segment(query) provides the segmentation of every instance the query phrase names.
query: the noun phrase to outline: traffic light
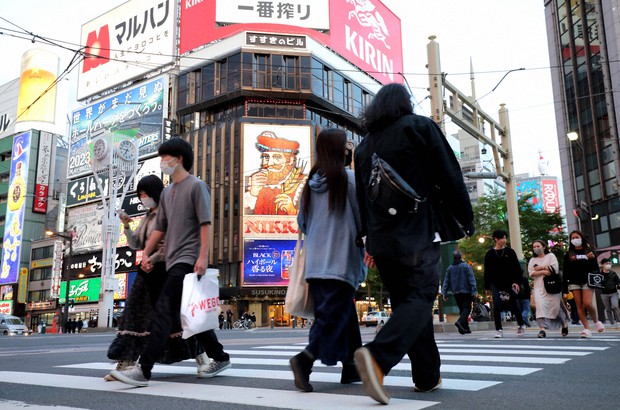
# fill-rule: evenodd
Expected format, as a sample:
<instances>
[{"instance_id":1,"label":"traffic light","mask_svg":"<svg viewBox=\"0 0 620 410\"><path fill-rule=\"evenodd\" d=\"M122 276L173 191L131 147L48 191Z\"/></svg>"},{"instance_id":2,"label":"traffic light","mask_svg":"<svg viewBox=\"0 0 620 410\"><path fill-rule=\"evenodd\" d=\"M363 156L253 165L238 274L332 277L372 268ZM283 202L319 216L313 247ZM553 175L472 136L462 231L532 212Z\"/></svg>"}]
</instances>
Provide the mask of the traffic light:
<instances>
[{"instance_id":1,"label":"traffic light","mask_svg":"<svg viewBox=\"0 0 620 410\"><path fill-rule=\"evenodd\" d=\"M610 256L610 260L612 264L616 265L619 263L619 259L618 252L616 251L611 251Z\"/></svg>"}]
</instances>

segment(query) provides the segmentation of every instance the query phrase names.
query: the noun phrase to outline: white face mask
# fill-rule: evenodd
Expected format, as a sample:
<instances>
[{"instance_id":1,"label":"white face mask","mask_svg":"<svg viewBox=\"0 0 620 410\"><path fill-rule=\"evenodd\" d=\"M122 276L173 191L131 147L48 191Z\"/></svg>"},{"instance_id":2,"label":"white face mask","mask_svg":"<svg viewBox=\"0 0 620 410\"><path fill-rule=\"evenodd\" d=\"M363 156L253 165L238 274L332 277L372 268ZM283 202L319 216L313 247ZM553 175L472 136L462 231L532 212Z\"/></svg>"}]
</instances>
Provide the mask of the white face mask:
<instances>
[{"instance_id":1,"label":"white face mask","mask_svg":"<svg viewBox=\"0 0 620 410\"><path fill-rule=\"evenodd\" d=\"M580 238L573 238L575 239L571 239L571 243L576 247L580 247L582 244L582 239Z\"/></svg>"},{"instance_id":2,"label":"white face mask","mask_svg":"<svg viewBox=\"0 0 620 410\"><path fill-rule=\"evenodd\" d=\"M542 255L544 251L540 248L535 248L537 249L533 249L534 254L536 254L538 256Z\"/></svg>"},{"instance_id":3,"label":"white face mask","mask_svg":"<svg viewBox=\"0 0 620 410\"><path fill-rule=\"evenodd\" d=\"M152 209L157 207L157 204L153 198L149 197L143 197L145 198L140 198L142 205L148 209Z\"/></svg>"},{"instance_id":4,"label":"white face mask","mask_svg":"<svg viewBox=\"0 0 620 410\"><path fill-rule=\"evenodd\" d=\"M178 161L175 159L177 158L173 158L167 161L161 161L160 164L160 168L162 172L163 173L167 175L172 175L178 165ZM173 165L170 164L172 163Z\"/></svg>"},{"instance_id":5,"label":"white face mask","mask_svg":"<svg viewBox=\"0 0 620 410\"><path fill-rule=\"evenodd\" d=\"M604 267L605 270L611 270L612 266L611 264L605 264Z\"/></svg>"}]
</instances>

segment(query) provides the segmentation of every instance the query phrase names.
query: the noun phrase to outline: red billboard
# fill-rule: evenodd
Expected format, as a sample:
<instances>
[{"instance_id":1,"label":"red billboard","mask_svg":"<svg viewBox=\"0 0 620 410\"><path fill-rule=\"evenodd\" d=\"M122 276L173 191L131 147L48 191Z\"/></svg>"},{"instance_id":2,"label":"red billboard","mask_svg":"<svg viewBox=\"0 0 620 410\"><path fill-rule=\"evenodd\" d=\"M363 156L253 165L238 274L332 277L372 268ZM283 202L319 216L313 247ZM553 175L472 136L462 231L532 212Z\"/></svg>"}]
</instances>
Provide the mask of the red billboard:
<instances>
[{"instance_id":1,"label":"red billboard","mask_svg":"<svg viewBox=\"0 0 620 410\"><path fill-rule=\"evenodd\" d=\"M402 77L396 74L403 71L401 24L399 18L378 0L297 0L289 2L291 7L288 13L266 7L273 2L251 0L222 2L216 6L216 0L197 2L181 2L180 33L180 53L183 54L214 41L234 35L244 31L258 31L291 34L303 34L330 48L382 83L402 82ZM320 18L310 19L323 12L323 7L328 7L329 22L323 22ZM329 24L329 30L325 32L317 31L324 24Z\"/></svg>"},{"instance_id":2,"label":"red billboard","mask_svg":"<svg viewBox=\"0 0 620 410\"><path fill-rule=\"evenodd\" d=\"M558 190L557 179L541 179L541 191L543 207L544 211L550 213L556 212L560 207L560 202Z\"/></svg>"}]
</instances>

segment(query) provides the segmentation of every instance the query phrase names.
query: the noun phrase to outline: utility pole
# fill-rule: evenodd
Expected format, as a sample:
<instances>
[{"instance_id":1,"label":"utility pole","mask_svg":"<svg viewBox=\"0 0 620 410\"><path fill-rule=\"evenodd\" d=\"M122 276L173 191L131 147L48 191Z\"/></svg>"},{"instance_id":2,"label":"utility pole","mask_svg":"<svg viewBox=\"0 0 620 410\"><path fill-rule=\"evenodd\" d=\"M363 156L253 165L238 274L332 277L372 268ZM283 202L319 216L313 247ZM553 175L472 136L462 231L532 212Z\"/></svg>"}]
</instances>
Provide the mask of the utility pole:
<instances>
[{"instance_id":1,"label":"utility pole","mask_svg":"<svg viewBox=\"0 0 620 410\"><path fill-rule=\"evenodd\" d=\"M523 261L523 253L514 174L508 111L504 104L500 104L499 115L499 123L481 109L475 100L465 95L445 79L441 71L439 45L435 40L437 36L429 36L430 41L427 48L429 79L429 88L431 104L432 118L441 128L445 134L444 119L445 114L449 115L453 122L469 134L492 149L496 171L496 175L490 174L485 177L501 177L505 185L510 242L518 257ZM450 96L447 102L443 98L444 93ZM501 136L501 142L497 141Z\"/></svg>"}]
</instances>

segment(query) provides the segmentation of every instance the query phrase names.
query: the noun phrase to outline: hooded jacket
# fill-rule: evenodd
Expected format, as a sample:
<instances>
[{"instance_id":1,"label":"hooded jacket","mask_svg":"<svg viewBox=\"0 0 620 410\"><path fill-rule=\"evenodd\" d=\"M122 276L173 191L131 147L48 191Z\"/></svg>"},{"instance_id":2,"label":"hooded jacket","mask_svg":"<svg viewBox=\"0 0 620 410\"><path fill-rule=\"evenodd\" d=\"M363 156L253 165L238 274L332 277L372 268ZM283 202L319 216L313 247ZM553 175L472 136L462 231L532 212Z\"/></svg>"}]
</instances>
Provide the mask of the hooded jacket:
<instances>
[{"instance_id":1,"label":"hooded jacket","mask_svg":"<svg viewBox=\"0 0 620 410\"><path fill-rule=\"evenodd\" d=\"M347 170L348 184L347 203L343 211L329 212L328 189L326 178L318 173L314 174L308 182L311 192L308 213L304 213L303 197L297 219L299 227L305 235L306 257L305 275L307 279L332 279L347 282L356 290L366 276L366 271L362 256L363 249L356 246L355 242L358 232L358 228L361 224L358 205L355 199L355 184L353 171Z\"/></svg>"}]
</instances>

